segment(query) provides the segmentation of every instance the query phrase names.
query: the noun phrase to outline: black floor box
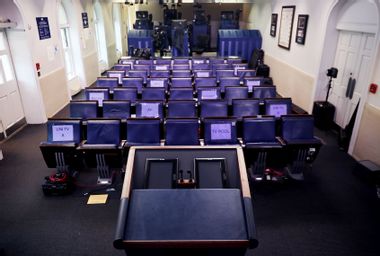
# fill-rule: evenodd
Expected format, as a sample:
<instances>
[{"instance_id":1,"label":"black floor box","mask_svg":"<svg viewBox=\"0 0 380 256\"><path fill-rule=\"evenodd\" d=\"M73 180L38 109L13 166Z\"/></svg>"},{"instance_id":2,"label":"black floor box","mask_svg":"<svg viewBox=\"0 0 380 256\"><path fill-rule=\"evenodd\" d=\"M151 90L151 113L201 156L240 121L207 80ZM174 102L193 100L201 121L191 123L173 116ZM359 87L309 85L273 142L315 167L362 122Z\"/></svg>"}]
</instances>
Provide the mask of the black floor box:
<instances>
[{"instance_id":1,"label":"black floor box","mask_svg":"<svg viewBox=\"0 0 380 256\"><path fill-rule=\"evenodd\" d=\"M314 101L313 112L315 126L323 130L327 130L331 128L332 128L333 121L335 112L335 106L328 102L322 101L316 101L315 103Z\"/></svg>"}]
</instances>

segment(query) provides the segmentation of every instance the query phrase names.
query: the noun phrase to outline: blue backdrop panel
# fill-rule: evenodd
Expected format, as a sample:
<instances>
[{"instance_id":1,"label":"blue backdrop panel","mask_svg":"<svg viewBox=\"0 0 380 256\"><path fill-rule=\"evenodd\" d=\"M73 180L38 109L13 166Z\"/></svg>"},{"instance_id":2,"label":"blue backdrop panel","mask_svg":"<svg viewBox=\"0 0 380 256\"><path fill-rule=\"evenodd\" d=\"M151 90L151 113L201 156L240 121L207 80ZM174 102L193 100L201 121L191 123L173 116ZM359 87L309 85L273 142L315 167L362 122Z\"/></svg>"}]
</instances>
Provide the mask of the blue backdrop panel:
<instances>
[{"instance_id":1,"label":"blue backdrop panel","mask_svg":"<svg viewBox=\"0 0 380 256\"><path fill-rule=\"evenodd\" d=\"M245 60L249 60L254 49L262 47L262 38L259 30L248 30L228 29L218 30L218 56L222 57L233 56L238 56Z\"/></svg>"},{"instance_id":2,"label":"blue backdrop panel","mask_svg":"<svg viewBox=\"0 0 380 256\"><path fill-rule=\"evenodd\" d=\"M153 35L153 30L130 30L128 33L128 44L129 50L128 54L132 56L132 54L131 50L137 48L150 48L152 53L153 51L154 53L154 47L152 33Z\"/></svg>"}]
</instances>

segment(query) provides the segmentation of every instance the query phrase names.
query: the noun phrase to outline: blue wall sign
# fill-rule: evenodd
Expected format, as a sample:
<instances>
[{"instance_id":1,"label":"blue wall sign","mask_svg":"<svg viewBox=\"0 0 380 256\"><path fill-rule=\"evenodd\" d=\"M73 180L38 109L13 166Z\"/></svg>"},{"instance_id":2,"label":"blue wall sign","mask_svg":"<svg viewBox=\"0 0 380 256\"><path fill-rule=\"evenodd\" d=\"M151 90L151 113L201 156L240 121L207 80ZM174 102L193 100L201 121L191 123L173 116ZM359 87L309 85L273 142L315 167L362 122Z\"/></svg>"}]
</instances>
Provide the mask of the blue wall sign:
<instances>
[{"instance_id":1,"label":"blue wall sign","mask_svg":"<svg viewBox=\"0 0 380 256\"><path fill-rule=\"evenodd\" d=\"M83 12L82 14L81 12L82 18L82 20L83 28L87 28L89 27L88 18L87 12Z\"/></svg>"},{"instance_id":2,"label":"blue wall sign","mask_svg":"<svg viewBox=\"0 0 380 256\"><path fill-rule=\"evenodd\" d=\"M46 17L36 17L36 18L38 29L39 36L40 40L42 40L46 39L51 38L50 30L49 25L48 18Z\"/></svg>"}]
</instances>

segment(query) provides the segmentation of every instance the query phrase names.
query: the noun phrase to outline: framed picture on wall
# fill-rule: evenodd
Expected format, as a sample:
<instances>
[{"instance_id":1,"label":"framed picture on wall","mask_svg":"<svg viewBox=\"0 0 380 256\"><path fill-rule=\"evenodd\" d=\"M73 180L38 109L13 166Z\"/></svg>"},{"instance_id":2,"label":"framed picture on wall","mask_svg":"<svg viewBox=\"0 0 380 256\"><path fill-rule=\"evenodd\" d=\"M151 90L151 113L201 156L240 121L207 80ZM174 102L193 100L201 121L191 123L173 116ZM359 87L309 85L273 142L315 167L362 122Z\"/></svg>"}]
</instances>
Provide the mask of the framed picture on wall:
<instances>
[{"instance_id":1,"label":"framed picture on wall","mask_svg":"<svg viewBox=\"0 0 380 256\"><path fill-rule=\"evenodd\" d=\"M309 15L302 14L298 16L297 28L296 37L296 43L301 44L305 44L306 33L307 29L308 19Z\"/></svg>"},{"instance_id":2,"label":"framed picture on wall","mask_svg":"<svg viewBox=\"0 0 380 256\"><path fill-rule=\"evenodd\" d=\"M273 38L274 37L276 36L277 24L278 14L276 13L272 13L271 19L270 34Z\"/></svg>"},{"instance_id":3,"label":"framed picture on wall","mask_svg":"<svg viewBox=\"0 0 380 256\"><path fill-rule=\"evenodd\" d=\"M280 23L279 38L278 45L283 48L289 50L290 48L292 32L293 23L295 10L295 6L284 6L282 7Z\"/></svg>"}]
</instances>

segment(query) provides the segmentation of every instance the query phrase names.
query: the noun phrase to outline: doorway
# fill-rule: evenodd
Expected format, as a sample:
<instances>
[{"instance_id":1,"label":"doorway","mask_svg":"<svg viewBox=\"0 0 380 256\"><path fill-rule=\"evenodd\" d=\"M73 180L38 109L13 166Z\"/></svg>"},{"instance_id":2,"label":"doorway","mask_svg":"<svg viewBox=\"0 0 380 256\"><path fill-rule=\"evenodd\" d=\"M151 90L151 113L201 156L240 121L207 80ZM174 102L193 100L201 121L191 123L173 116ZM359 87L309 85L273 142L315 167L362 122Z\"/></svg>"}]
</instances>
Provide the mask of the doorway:
<instances>
[{"instance_id":1,"label":"doorway","mask_svg":"<svg viewBox=\"0 0 380 256\"><path fill-rule=\"evenodd\" d=\"M16 124L20 122L25 123L25 117L23 109L18 86L15 74L11 56L5 30L0 30L0 134L6 137L12 133Z\"/></svg>"}]
</instances>

